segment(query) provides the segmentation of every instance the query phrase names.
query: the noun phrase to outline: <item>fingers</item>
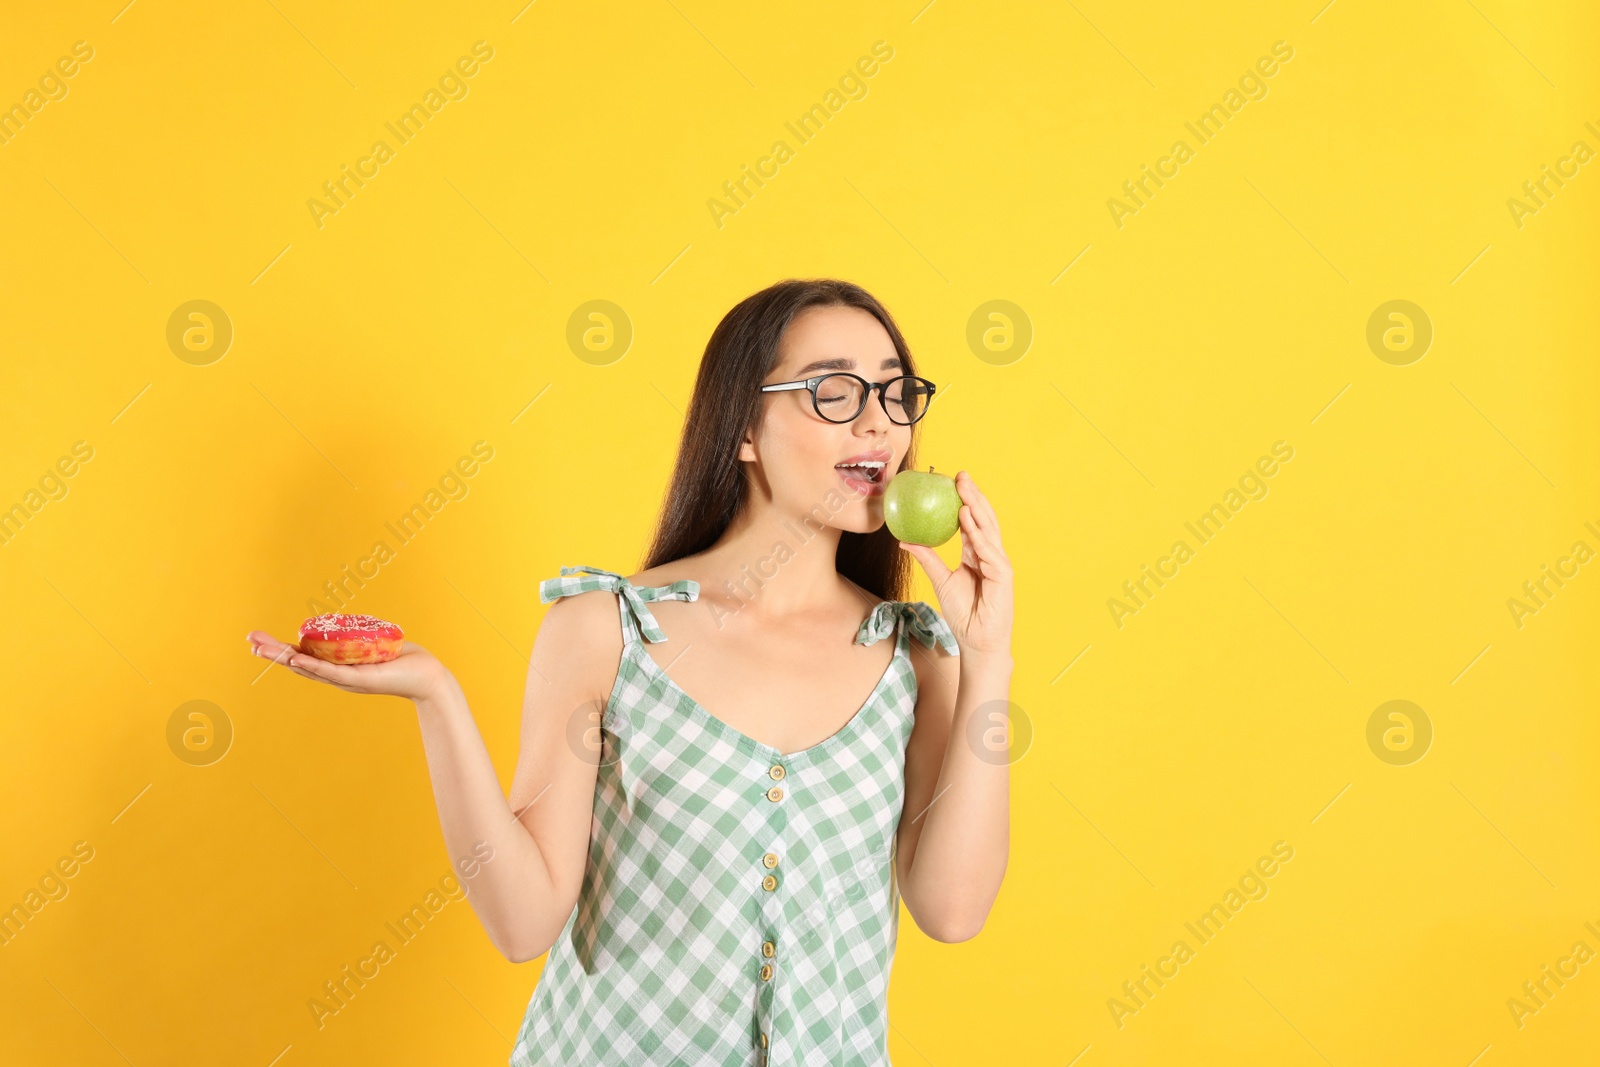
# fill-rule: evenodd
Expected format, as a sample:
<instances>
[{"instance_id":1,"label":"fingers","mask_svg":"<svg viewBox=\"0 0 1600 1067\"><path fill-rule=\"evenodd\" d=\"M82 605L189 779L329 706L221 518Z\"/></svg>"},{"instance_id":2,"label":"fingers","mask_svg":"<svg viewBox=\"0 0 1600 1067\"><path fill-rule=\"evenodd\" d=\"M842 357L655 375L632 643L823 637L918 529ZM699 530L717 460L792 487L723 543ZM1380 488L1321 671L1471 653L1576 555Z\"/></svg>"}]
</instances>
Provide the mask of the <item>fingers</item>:
<instances>
[{"instance_id":1,"label":"fingers","mask_svg":"<svg viewBox=\"0 0 1600 1067\"><path fill-rule=\"evenodd\" d=\"M963 563L980 572L986 580L1003 580L1009 570L1009 565L988 531L978 525L976 517L970 505L960 508L960 521L963 534Z\"/></svg>"},{"instance_id":2,"label":"fingers","mask_svg":"<svg viewBox=\"0 0 1600 1067\"><path fill-rule=\"evenodd\" d=\"M293 673L309 680L326 682L326 680L318 677L299 665L293 662L287 662L283 665Z\"/></svg>"},{"instance_id":3,"label":"fingers","mask_svg":"<svg viewBox=\"0 0 1600 1067\"><path fill-rule=\"evenodd\" d=\"M289 658L297 653L298 649L291 646L281 646L274 647L262 645L256 646L253 650L254 655L267 659L278 665L287 665Z\"/></svg>"},{"instance_id":4,"label":"fingers","mask_svg":"<svg viewBox=\"0 0 1600 1067\"><path fill-rule=\"evenodd\" d=\"M295 652L288 662L291 668L304 675L343 688L360 689L360 674L356 669L350 666L331 663L303 653Z\"/></svg>"},{"instance_id":5,"label":"fingers","mask_svg":"<svg viewBox=\"0 0 1600 1067\"><path fill-rule=\"evenodd\" d=\"M1011 582L1011 561L1000 545L1000 534L995 526L983 525L981 518L981 509L976 509L970 504L963 504L960 515L962 519L963 543L962 561L983 575L986 581ZM980 499L982 495L974 485L971 490Z\"/></svg>"},{"instance_id":6,"label":"fingers","mask_svg":"<svg viewBox=\"0 0 1600 1067\"><path fill-rule=\"evenodd\" d=\"M978 526L986 536L989 557L1003 563L1009 568L1009 561L1002 544L998 520L992 507L966 471L959 471L958 476L958 490L973 512Z\"/></svg>"},{"instance_id":7,"label":"fingers","mask_svg":"<svg viewBox=\"0 0 1600 1067\"><path fill-rule=\"evenodd\" d=\"M250 641L252 654L267 659L304 678L325 683L352 692L360 692L359 680L348 667L325 662L301 652L297 646L286 644L261 631L251 631L246 638Z\"/></svg>"},{"instance_id":8,"label":"fingers","mask_svg":"<svg viewBox=\"0 0 1600 1067\"><path fill-rule=\"evenodd\" d=\"M958 472L957 481L958 492L964 501L976 511L979 524L992 533L992 540L998 545L1000 541L1000 531L998 519L986 496L979 490L969 473L963 470Z\"/></svg>"},{"instance_id":9,"label":"fingers","mask_svg":"<svg viewBox=\"0 0 1600 1067\"><path fill-rule=\"evenodd\" d=\"M975 516L970 505L963 504L958 510L958 523L962 533L962 544L961 563L976 570L982 560L977 544L980 534Z\"/></svg>"},{"instance_id":10,"label":"fingers","mask_svg":"<svg viewBox=\"0 0 1600 1067\"><path fill-rule=\"evenodd\" d=\"M252 633L251 648L252 655L271 660L278 664L285 664L289 656L298 651L295 647L284 644L264 635L265 640L260 642L255 641Z\"/></svg>"},{"instance_id":11,"label":"fingers","mask_svg":"<svg viewBox=\"0 0 1600 1067\"><path fill-rule=\"evenodd\" d=\"M930 547L899 541L900 547L915 557L919 562L932 581L936 590L943 588L950 575L951 571Z\"/></svg>"},{"instance_id":12,"label":"fingers","mask_svg":"<svg viewBox=\"0 0 1600 1067\"><path fill-rule=\"evenodd\" d=\"M247 637L252 653L259 654L263 652L270 658L276 658L286 648L291 651L298 651L294 646L285 644L264 631L255 630L250 632Z\"/></svg>"}]
</instances>

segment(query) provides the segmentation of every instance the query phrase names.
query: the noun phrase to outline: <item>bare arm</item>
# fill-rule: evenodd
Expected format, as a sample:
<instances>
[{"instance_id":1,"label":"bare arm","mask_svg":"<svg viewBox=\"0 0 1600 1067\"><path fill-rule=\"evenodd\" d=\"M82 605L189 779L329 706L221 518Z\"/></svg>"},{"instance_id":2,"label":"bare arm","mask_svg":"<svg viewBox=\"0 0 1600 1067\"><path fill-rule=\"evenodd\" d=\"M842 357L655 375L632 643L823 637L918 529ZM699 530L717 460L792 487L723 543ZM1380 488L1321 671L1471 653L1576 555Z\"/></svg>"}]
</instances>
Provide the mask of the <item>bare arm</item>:
<instances>
[{"instance_id":1,"label":"bare arm","mask_svg":"<svg viewBox=\"0 0 1600 1067\"><path fill-rule=\"evenodd\" d=\"M1009 850L1009 692L1012 673L1013 574L993 508L965 470L957 474L962 551L959 565L952 570L928 547L900 543L918 559L934 584L943 614L961 650L956 665L944 655L918 656L916 721L907 747L905 807L897 838L897 873L903 900L921 930L939 941L962 941L979 933L1002 885Z\"/></svg>"},{"instance_id":2,"label":"bare arm","mask_svg":"<svg viewBox=\"0 0 1600 1067\"><path fill-rule=\"evenodd\" d=\"M493 764L462 689L452 674L424 649L408 641L401 656L389 663L341 666L314 659L258 630L249 634L254 653L281 662L293 672L351 692L403 696L414 701L447 852L463 873L471 869L468 898L494 946L512 962L524 962L547 952L574 908L584 872L599 754L597 719L620 659L621 640L614 597L585 595L557 601L545 618L533 647L523 707L520 751L509 800L503 793Z\"/></svg>"},{"instance_id":3,"label":"bare arm","mask_svg":"<svg viewBox=\"0 0 1600 1067\"><path fill-rule=\"evenodd\" d=\"M1012 667L1009 655L997 657L966 651L956 658L915 647L919 697L905 764L905 804L898 834L896 860L901 896L920 930L936 940L952 943L969 939L981 930L1002 883L1009 852L1009 760L1003 711L1008 696Z\"/></svg>"}]
</instances>

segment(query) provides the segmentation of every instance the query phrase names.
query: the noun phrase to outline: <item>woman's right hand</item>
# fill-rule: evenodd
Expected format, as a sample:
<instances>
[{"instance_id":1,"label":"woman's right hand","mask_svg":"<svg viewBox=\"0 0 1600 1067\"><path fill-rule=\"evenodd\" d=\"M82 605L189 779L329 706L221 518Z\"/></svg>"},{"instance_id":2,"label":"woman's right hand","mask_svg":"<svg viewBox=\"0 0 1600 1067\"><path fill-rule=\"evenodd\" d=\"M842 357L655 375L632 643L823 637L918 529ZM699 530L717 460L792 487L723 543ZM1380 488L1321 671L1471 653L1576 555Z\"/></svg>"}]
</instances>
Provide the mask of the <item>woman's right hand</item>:
<instances>
[{"instance_id":1,"label":"woman's right hand","mask_svg":"<svg viewBox=\"0 0 1600 1067\"><path fill-rule=\"evenodd\" d=\"M396 659L381 663L340 665L323 661L302 652L294 645L285 644L263 631L255 630L247 635L252 654L279 663L298 675L354 693L398 696L417 701L434 698L446 690L454 680L449 670L430 653L414 642L405 641Z\"/></svg>"}]
</instances>

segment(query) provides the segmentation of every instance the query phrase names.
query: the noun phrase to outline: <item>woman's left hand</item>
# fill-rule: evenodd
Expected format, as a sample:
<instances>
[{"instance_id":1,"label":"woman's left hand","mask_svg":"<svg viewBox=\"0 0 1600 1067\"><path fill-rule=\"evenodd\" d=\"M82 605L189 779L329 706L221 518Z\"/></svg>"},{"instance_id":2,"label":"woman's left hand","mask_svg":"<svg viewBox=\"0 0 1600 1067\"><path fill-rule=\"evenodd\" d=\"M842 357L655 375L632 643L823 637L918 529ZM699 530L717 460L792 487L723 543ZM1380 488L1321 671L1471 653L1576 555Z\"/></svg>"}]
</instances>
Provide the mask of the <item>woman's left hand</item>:
<instances>
[{"instance_id":1,"label":"woman's left hand","mask_svg":"<svg viewBox=\"0 0 1600 1067\"><path fill-rule=\"evenodd\" d=\"M921 563L933 584L943 617L963 652L1009 655L1013 617L1013 570L1001 542L999 525L994 510L965 470L958 471L955 482L963 504L958 511L963 550L958 568L949 569L931 547L902 542L898 543Z\"/></svg>"}]
</instances>

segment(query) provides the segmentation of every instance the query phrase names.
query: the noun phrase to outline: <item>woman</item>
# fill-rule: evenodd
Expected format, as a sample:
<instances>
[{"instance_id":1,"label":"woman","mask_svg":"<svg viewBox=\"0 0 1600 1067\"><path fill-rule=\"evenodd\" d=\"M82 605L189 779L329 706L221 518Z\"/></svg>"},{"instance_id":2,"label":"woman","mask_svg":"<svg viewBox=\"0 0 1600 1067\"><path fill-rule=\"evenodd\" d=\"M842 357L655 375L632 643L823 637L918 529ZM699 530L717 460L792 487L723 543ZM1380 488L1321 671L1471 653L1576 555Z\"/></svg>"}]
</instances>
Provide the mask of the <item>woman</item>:
<instances>
[{"instance_id":1,"label":"woman","mask_svg":"<svg viewBox=\"0 0 1600 1067\"><path fill-rule=\"evenodd\" d=\"M390 663L340 667L311 658L257 630L249 635L255 654L285 662L293 672L354 692L399 695L415 701L447 848L453 857L493 855L474 873L470 901L495 947L517 963L550 953L510 1058L515 1067L549 1064L888 1064L886 998L901 899L921 930L941 942L968 940L981 929L1003 879L1009 842L1005 714L1011 674L1012 574L993 509L965 472L959 473L961 561L952 572L931 549L898 541L885 528L881 496L889 477L913 464L913 428L932 398L890 313L857 285L833 280L787 280L748 297L726 315L706 346L670 487L645 567L632 578L591 567L566 567L539 590L551 607L536 636L524 700L521 749L508 802L456 678L414 642ZM909 554L925 568L945 614L903 599L911 580Z\"/></svg>"}]
</instances>

